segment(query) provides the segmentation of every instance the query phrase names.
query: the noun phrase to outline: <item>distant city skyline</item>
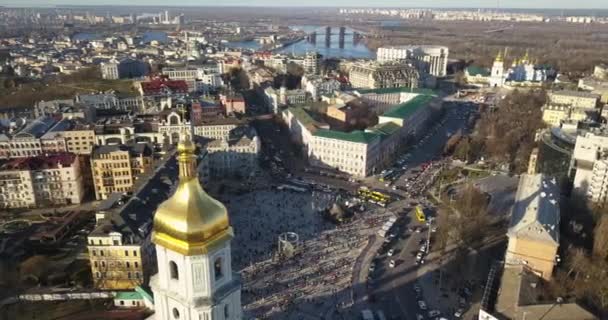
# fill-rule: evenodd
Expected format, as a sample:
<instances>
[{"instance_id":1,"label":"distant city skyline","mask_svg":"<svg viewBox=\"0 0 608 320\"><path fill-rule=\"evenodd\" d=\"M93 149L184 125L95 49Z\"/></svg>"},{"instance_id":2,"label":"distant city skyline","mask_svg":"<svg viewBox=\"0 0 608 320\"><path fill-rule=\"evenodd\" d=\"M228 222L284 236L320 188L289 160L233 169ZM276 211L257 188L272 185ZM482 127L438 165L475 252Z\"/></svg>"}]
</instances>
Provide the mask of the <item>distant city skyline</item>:
<instances>
[{"instance_id":1,"label":"distant city skyline","mask_svg":"<svg viewBox=\"0 0 608 320\"><path fill-rule=\"evenodd\" d=\"M568 0L539 0L535 1L511 0L490 1L486 0L464 0L456 1L452 0L418 1L382 0L378 1L362 0L311 0L304 2L296 2L292 5L280 2L280 6L303 7L415 7L442 8L494 8L498 7L503 8L539 9L608 9L608 1L602 0L590 0L582 3ZM204 0L176 0L169 3L165 0L134 0L127 2L120 0L90 0L86 1L70 0L0 0L0 6L29 7L71 5L95 5L162 6L244 6L259 6L278 7L277 2L273 0L224 0L220 1Z\"/></svg>"}]
</instances>

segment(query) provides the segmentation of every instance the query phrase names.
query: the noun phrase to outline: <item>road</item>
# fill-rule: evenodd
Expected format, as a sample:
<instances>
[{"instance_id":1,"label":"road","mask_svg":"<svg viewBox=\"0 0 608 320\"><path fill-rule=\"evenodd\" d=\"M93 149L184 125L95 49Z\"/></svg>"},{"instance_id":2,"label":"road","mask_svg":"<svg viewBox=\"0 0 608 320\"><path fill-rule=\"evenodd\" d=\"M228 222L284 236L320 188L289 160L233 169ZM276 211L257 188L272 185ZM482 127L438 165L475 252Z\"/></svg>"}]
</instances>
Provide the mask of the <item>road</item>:
<instances>
[{"instance_id":1,"label":"road","mask_svg":"<svg viewBox=\"0 0 608 320\"><path fill-rule=\"evenodd\" d=\"M416 313L422 313L418 310L416 295L413 287L418 275L414 251L418 251L420 241L425 237L425 233L407 232L408 226L421 225L412 215L411 205L413 201L426 203L426 199L411 195L421 193L423 188L440 169L440 165L435 165L425 171L421 170L422 165L440 157L445 144L450 137L461 129L467 130L468 114L476 110L476 106L469 103L452 102L447 104L445 116L433 127L428 130L428 136L424 137L402 155L403 162L398 166L399 173L392 186L378 180L379 176L369 177L359 183L303 172L304 163L297 156L286 130L271 121L258 121L254 124L262 138L265 156L271 159L275 156L281 157L285 171L315 182L353 191L362 185L399 195L402 200L391 203L388 209L394 213L405 214L399 221L401 231L398 238L390 246L396 249L395 256L387 259L386 254L376 256L374 260L377 267L372 274L367 293L371 293L371 300L376 301L370 308L375 309L382 309L390 319L416 319ZM367 252L356 269L368 270L371 259L377 252ZM388 263L392 259L397 261L395 268L389 268ZM401 188L393 190L393 185ZM368 307L366 303L359 308ZM443 161L435 161L439 164Z\"/></svg>"},{"instance_id":2,"label":"road","mask_svg":"<svg viewBox=\"0 0 608 320\"><path fill-rule=\"evenodd\" d=\"M407 213L400 220L399 233L396 241L384 249L394 248L396 254L392 257L388 257L382 249L376 257L376 268L371 275L370 291L376 302L373 308L382 310L389 318L398 319L416 320L416 314L422 314L426 320L428 310L422 311L418 306L418 300L414 287L418 278L418 267L415 262L415 255L427 235L426 231L420 233L408 231L411 227L417 226L426 229L414 216L410 207L411 202L426 202L425 199L413 196L412 193L417 194L423 187L429 183L429 179L440 170L440 166L434 166L420 174L422 165L440 157L443 152L443 148L449 137L461 129L466 130L467 114L475 109L471 104L452 103L440 125L430 129L429 134L408 152L401 167L406 166L407 170L402 169L398 177L393 183L404 190L406 197L401 201L392 205L392 211ZM375 187L388 189L387 185L378 182L378 177L370 177L365 182ZM390 260L395 260L396 266L392 269L388 265ZM432 268L432 260L427 267Z\"/></svg>"}]
</instances>

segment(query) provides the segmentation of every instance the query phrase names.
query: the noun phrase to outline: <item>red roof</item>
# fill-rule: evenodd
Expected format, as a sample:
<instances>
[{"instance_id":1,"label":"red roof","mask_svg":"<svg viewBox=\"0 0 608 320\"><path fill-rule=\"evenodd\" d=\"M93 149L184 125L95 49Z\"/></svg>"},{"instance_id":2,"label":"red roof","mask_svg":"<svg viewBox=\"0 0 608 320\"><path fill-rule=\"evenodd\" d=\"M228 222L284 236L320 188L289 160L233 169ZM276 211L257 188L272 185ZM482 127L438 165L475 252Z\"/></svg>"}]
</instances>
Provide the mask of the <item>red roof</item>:
<instances>
[{"instance_id":1,"label":"red roof","mask_svg":"<svg viewBox=\"0 0 608 320\"><path fill-rule=\"evenodd\" d=\"M70 167L77 159L76 155L72 153L55 153L47 155L28 158L17 158L9 160L0 166L0 170L30 170L53 169L57 169L60 165L64 167Z\"/></svg>"},{"instance_id":2,"label":"red roof","mask_svg":"<svg viewBox=\"0 0 608 320\"><path fill-rule=\"evenodd\" d=\"M168 89L172 93L188 93L188 87L187 83L183 80L170 80L166 77L156 77L146 82L142 82L141 85L144 95L156 95L162 93L164 89Z\"/></svg>"}]
</instances>

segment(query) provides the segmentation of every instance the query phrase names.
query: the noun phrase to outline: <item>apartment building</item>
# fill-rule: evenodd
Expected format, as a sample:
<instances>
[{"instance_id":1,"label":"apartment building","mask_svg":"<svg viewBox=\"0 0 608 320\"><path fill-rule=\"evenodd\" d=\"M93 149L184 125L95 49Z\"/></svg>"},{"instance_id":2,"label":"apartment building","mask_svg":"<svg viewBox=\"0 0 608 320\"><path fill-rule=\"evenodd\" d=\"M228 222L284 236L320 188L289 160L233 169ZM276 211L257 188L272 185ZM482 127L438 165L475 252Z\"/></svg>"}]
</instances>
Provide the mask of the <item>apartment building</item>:
<instances>
[{"instance_id":1,"label":"apartment building","mask_svg":"<svg viewBox=\"0 0 608 320\"><path fill-rule=\"evenodd\" d=\"M228 175L237 175L241 177L247 177L253 175L258 169L259 156L261 151L261 142L254 128L250 127L241 126L230 131L227 136L209 142L206 146L210 176L215 177L222 177Z\"/></svg>"},{"instance_id":2,"label":"apartment building","mask_svg":"<svg viewBox=\"0 0 608 320\"><path fill-rule=\"evenodd\" d=\"M608 134L603 131L593 131L577 137L571 163L571 170L575 170L573 185L573 191L585 196L590 200L594 199L601 200L605 198L602 194L603 192L603 172L601 163L596 164L596 162L608 159Z\"/></svg>"},{"instance_id":3,"label":"apartment building","mask_svg":"<svg viewBox=\"0 0 608 320\"><path fill-rule=\"evenodd\" d=\"M390 46L386 47L380 47L377 51L377 60L380 62L384 62L406 60L414 61L421 72L438 77L445 77L447 74L447 66L449 51L448 47L440 46Z\"/></svg>"},{"instance_id":4,"label":"apartment building","mask_svg":"<svg viewBox=\"0 0 608 320\"><path fill-rule=\"evenodd\" d=\"M400 63L369 63L365 64L361 63L353 66L349 72L349 80L353 88L364 88L371 89L388 88L405 87L414 88L418 87L419 79L419 73L415 68L409 65Z\"/></svg>"},{"instance_id":5,"label":"apartment building","mask_svg":"<svg viewBox=\"0 0 608 320\"><path fill-rule=\"evenodd\" d=\"M134 233L126 235L116 230L113 225L120 221L124 224L119 215L112 215L112 218L99 220L96 227L87 238L89 258L91 267L91 272L94 286L99 289L106 290L123 290L132 289L144 283L144 274L145 256L142 250L142 240L138 234Z\"/></svg>"},{"instance_id":6,"label":"apartment building","mask_svg":"<svg viewBox=\"0 0 608 320\"><path fill-rule=\"evenodd\" d=\"M236 118L228 117L223 117L219 116L217 117L207 118L203 118L200 124L193 127L194 135L200 137L208 139L222 139L229 136L230 131L236 128L245 124L245 122Z\"/></svg>"},{"instance_id":7,"label":"apartment building","mask_svg":"<svg viewBox=\"0 0 608 320\"><path fill-rule=\"evenodd\" d=\"M509 239L505 260L506 265L524 265L545 280L550 280L556 263L556 256L559 245L560 214L559 205L560 190L555 179L538 174L531 175L523 174L520 179L511 218L511 223L507 235Z\"/></svg>"},{"instance_id":8,"label":"apartment building","mask_svg":"<svg viewBox=\"0 0 608 320\"><path fill-rule=\"evenodd\" d=\"M600 99L600 95L592 93L580 91L566 90L561 90L559 91L552 91L548 93L548 96L550 103L555 104L566 105L570 106L574 108L580 108L593 110L598 108Z\"/></svg>"},{"instance_id":9,"label":"apartment building","mask_svg":"<svg viewBox=\"0 0 608 320\"><path fill-rule=\"evenodd\" d=\"M51 141L53 140L62 139L68 152L80 155L91 155L92 150L96 140L95 135L94 125L86 123L84 120L77 118L72 119L68 118L64 118L57 123L41 137L41 140Z\"/></svg>"},{"instance_id":10,"label":"apartment building","mask_svg":"<svg viewBox=\"0 0 608 320\"><path fill-rule=\"evenodd\" d=\"M146 143L135 143L137 144L96 146L93 151L91 159L91 170L93 178L96 200L106 199L112 193L116 192L123 193L131 191L136 178L140 175L150 170L152 163L152 148Z\"/></svg>"},{"instance_id":11,"label":"apartment building","mask_svg":"<svg viewBox=\"0 0 608 320\"><path fill-rule=\"evenodd\" d=\"M34 157L10 159L0 165L0 208L33 207L37 206L79 204L84 197L83 177L80 163L76 155L69 153L58 153Z\"/></svg>"},{"instance_id":12,"label":"apartment building","mask_svg":"<svg viewBox=\"0 0 608 320\"><path fill-rule=\"evenodd\" d=\"M66 145L60 140L47 140L41 141L41 137L52 127L56 124L57 120L46 116L42 116L29 122L20 129L11 134L0 134L0 158L13 158L34 157L45 153L62 152L66 152Z\"/></svg>"},{"instance_id":13,"label":"apartment building","mask_svg":"<svg viewBox=\"0 0 608 320\"><path fill-rule=\"evenodd\" d=\"M338 81L336 79L324 78L320 76L306 74L302 76L301 84L301 88L311 95L311 96L314 101L319 101L320 97L327 94L331 94L335 91L339 91L342 84Z\"/></svg>"}]
</instances>

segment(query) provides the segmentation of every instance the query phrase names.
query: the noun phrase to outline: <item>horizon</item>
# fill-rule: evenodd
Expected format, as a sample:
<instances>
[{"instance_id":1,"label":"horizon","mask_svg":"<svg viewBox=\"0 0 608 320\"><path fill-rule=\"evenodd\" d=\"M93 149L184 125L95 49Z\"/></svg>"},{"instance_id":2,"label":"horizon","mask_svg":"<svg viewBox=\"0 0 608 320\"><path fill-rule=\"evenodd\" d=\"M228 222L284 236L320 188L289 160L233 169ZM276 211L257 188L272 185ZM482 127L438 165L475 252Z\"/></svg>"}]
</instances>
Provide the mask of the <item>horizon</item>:
<instances>
[{"instance_id":1,"label":"horizon","mask_svg":"<svg viewBox=\"0 0 608 320\"><path fill-rule=\"evenodd\" d=\"M306 5L278 5L272 0L249 1L243 0L226 0L220 5L209 0L178 0L169 6L165 0L132 0L132 3L126 4L122 1L114 0L90 0L83 4L79 1L71 0L46 0L0 0L0 6L10 8L53 8L76 7L105 7L109 6L118 7L222 7L230 8L235 7L299 8L375 8L398 9L498 9L521 10L608 10L608 2L596 0L589 1L588 5L583 7L578 3L564 0L542 0L531 3L527 2L522 3L518 0L487 1L481 0L463 0L458 2L447 0L433 1L424 6L424 1L400 1L391 0L377 1L373 4L363 0L335 0L331 1L313 0L308 1Z\"/></svg>"}]
</instances>

